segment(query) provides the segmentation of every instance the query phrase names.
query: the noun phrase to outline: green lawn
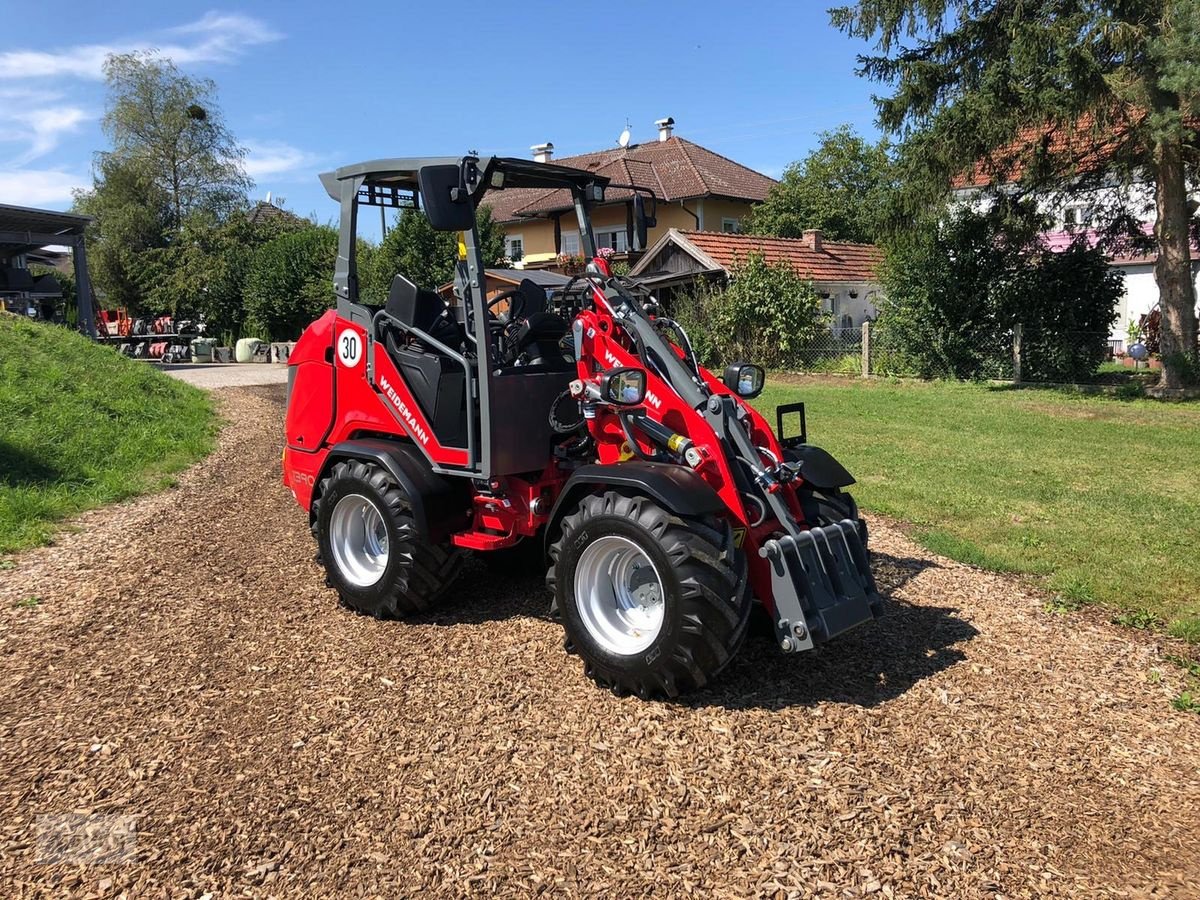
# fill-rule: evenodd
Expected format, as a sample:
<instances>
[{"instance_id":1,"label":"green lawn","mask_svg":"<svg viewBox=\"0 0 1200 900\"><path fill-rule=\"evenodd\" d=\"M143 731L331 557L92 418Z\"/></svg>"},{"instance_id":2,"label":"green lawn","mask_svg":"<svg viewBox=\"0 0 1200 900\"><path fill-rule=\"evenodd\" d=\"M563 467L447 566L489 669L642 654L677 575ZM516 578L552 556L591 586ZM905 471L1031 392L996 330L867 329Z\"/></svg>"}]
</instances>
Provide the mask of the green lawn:
<instances>
[{"instance_id":1,"label":"green lawn","mask_svg":"<svg viewBox=\"0 0 1200 900\"><path fill-rule=\"evenodd\" d=\"M1160 619L1177 636L1200 642L1200 404L1170 404L1144 400L1129 401L973 384L801 379L768 388L757 403L772 421L775 404L803 400L807 405L810 441L833 452L859 480L853 490L863 507L912 524L914 537L933 552L987 568L1031 575L1067 603L1100 602L1124 611L1126 620L1142 626Z\"/></svg>"},{"instance_id":2,"label":"green lawn","mask_svg":"<svg viewBox=\"0 0 1200 900\"><path fill-rule=\"evenodd\" d=\"M130 360L59 327L32 323L0 312L0 554L49 541L59 521L80 511L167 485L172 474L211 451L216 431L216 419L207 394L157 371L147 363Z\"/></svg>"}]
</instances>

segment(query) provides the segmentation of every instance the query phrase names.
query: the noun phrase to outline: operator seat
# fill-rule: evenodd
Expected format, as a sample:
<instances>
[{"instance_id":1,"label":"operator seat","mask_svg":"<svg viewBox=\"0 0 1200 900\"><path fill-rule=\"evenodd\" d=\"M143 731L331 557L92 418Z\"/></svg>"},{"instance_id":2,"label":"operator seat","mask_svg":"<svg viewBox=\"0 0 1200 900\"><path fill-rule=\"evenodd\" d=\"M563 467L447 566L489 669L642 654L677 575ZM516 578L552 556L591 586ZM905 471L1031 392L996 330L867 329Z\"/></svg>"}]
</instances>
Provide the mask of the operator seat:
<instances>
[{"instance_id":1,"label":"operator seat","mask_svg":"<svg viewBox=\"0 0 1200 900\"><path fill-rule=\"evenodd\" d=\"M442 445L464 447L466 440L466 373L460 363L432 345L384 318L379 329L389 354ZM398 273L393 280L385 308L388 315L404 325L416 328L456 352L462 353L465 336L462 326L457 322L444 300L437 293L421 289Z\"/></svg>"},{"instance_id":2,"label":"operator seat","mask_svg":"<svg viewBox=\"0 0 1200 900\"><path fill-rule=\"evenodd\" d=\"M463 329L455 319L445 301L435 292L420 288L398 273L393 280L385 307L388 314L402 323L421 330L436 340L456 350L460 350L464 340Z\"/></svg>"},{"instance_id":3,"label":"operator seat","mask_svg":"<svg viewBox=\"0 0 1200 900\"><path fill-rule=\"evenodd\" d=\"M514 302L519 298L521 304L516 308L520 315L507 334L504 354L510 367L520 358L523 367L536 366L540 370L574 371L575 363L565 358L560 343L570 329L569 323L556 314L547 310L546 290L527 278L519 284Z\"/></svg>"}]
</instances>

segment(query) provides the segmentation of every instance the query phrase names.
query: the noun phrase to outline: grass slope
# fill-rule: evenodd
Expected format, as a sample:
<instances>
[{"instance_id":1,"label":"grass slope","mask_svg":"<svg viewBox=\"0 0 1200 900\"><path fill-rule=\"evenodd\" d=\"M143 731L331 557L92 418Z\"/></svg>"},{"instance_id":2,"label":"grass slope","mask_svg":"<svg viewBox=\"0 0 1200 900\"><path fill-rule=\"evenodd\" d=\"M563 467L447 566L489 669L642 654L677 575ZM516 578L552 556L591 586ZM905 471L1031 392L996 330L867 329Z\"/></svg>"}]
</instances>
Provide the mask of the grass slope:
<instances>
[{"instance_id":1,"label":"grass slope","mask_svg":"<svg viewBox=\"0 0 1200 900\"><path fill-rule=\"evenodd\" d=\"M758 402L772 421L775 404L805 400L811 441L833 452L859 480L854 492L864 507L915 525L915 536L933 552L986 568L1035 576L1066 603L1101 602L1126 610L1125 621L1144 627L1160 619L1178 636L1200 642L1200 568L1195 559L1200 520L1200 405L1126 402L1040 390L1018 390L970 384L839 380L827 379L772 386Z\"/></svg>"},{"instance_id":2,"label":"grass slope","mask_svg":"<svg viewBox=\"0 0 1200 900\"><path fill-rule=\"evenodd\" d=\"M170 475L210 452L214 442L216 419L209 398L203 392L61 328L31 323L7 314L0 314L0 554L50 541L58 522L81 511L170 484Z\"/></svg>"}]
</instances>

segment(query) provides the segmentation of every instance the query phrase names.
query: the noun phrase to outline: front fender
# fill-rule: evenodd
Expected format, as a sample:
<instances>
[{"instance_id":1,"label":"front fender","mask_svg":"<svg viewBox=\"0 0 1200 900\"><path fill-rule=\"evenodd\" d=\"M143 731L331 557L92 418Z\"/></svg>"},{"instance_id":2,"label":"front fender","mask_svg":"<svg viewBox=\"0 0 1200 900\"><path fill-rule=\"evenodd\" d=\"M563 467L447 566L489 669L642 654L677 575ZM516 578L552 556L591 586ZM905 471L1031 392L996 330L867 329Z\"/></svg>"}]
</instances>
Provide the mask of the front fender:
<instances>
[{"instance_id":1,"label":"front fender","mask_svg":"<svg viewBox=\"0 0 1200 900\"><path fill-rule=\"evenodd\" d=\"M546 530L546 546L557 540L561 518L585 495L599 488L610 488L648 496L674 514L686 517L698 517L725 512L725 506L717 492L696 472L681 465L641 460L632 460L614 465L584 465L574 471L564 486L551 513Z\"/></svg>"},{"instance_id":2,"label":"front fender","mask_svg":"<svg viewBox=\"0 0 1200 900\"><path fill-rule=\"evenodd\" d=\"M819 489L830 489L846 487L855 483L855 479L844 466L827 451L819 447L805 444L785 449L784 454L785 461L801 463L800 474L805 482Z\"/></svg>"}]
</instances>

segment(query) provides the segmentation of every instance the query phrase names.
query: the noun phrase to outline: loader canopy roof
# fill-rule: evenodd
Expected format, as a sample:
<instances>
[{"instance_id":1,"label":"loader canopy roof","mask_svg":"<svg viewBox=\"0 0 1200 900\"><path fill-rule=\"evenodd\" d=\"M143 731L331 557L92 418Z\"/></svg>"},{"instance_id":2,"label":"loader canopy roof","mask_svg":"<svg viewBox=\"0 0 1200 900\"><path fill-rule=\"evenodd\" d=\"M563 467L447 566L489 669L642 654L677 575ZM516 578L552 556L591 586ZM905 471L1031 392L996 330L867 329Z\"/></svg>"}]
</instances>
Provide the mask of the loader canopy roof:
<instances>
[{"instance_id":1,"label":"loader canopy roof","mask_svg":"<svg viewBox=\"0 0 1200 900\"><path fill-rule=\"evenodd\" d=\"M480 178L475 192L477 200L484 191L508 188L577 188L584 191L591 184L604 188L610 179L584 170L516 158L494 157L480 157L477 162ZM467 157L381 158L349 165L320 175L322 183L331 198L341 201L339 182L349 179L362 179L364 184L415 192L418 188L419 171L426 166L461 165Z\"/></svg>"}]
</instances>

